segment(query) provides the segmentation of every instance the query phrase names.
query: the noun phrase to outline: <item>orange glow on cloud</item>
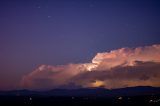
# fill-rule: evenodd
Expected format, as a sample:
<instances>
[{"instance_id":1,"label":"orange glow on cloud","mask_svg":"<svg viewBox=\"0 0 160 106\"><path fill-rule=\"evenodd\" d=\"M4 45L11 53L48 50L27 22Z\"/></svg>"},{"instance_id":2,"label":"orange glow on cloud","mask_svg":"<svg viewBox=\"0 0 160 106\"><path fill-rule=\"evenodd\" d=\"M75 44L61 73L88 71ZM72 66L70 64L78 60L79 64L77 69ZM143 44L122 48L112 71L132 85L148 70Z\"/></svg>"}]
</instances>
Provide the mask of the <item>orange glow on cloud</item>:
<instances>
[{"instance_id":1,"label":"orange glow on cloud","mask_svg":"<svg viewBox=\"0 0 160 106\"><path fill-rule=\"evenodd\" d=\"M92 87L100 87L104 85L105 83L103 81L97 80L96 81L92 83Z\"/></svg>"}]
</instances>

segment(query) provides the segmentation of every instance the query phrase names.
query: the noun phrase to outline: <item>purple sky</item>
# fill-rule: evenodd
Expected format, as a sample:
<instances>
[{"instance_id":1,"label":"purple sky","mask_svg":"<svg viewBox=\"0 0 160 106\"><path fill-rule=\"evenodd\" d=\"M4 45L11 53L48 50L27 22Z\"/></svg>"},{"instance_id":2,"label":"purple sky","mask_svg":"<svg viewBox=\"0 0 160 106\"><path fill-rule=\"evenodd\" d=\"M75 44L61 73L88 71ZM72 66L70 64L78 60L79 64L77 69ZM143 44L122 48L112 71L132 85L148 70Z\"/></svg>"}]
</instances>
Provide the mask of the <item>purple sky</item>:
<instances>
[{"instance_id":1,"label":"purple sky","mask_svg":"<svg viewBox=\"0 0 160 106\"><path fill-rule=\"evenodd\" d=\"M20 79L22 78L22 76L30 72L40 65L43 64L48 64L52 65L74 63L83 63L88 62L99 52L109 51L113 49L124 47L133 47L142 46L160 43L160 1L156 0L88 0L1 0L0 3L0 89L16 88Z\"/></svg>"}]
</instances>

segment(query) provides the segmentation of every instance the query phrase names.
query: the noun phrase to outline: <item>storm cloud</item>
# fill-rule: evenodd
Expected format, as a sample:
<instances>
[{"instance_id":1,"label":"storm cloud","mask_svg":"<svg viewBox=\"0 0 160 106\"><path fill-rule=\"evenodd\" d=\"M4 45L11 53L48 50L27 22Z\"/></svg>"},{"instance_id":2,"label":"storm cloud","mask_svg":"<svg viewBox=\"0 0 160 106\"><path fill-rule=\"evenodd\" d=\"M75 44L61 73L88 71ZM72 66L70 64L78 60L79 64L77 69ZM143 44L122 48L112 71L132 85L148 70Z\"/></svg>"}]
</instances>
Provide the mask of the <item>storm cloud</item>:
<instances>
[{"instance_id":1,"label":"storm cloud","mask_svg":"<svg viewBox=\"0 0 160 106\"><path fill-rule=\"evenodd\" d=\"M104 87L110 89L127 87L136 86L156 86L156 87L160 86L160 45L156 45L133 48L122 48L115 50L113 50L109 52L97 53L95 57L93 58L91 63L70 64L64 65L53 66L49 65L42 65L37 68L27 75L26 75L22 78L21 85L23 88L34 89L48 89L53 88L66 87L72 85L80 87Z\"/></svg>"}]
</instances>

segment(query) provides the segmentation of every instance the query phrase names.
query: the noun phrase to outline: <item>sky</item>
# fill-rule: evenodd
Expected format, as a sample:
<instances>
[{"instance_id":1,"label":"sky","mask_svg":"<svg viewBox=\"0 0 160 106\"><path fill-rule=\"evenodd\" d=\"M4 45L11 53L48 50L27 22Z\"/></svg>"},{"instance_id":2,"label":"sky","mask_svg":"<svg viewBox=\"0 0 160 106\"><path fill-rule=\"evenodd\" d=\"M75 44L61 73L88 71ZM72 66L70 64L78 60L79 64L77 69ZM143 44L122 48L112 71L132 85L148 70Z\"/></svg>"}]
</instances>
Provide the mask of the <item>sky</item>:
<instances>
[{"instance_id":1,"label":"sky","mask_svg":"<svg viewBox=\"0 0 160 106\"><path fill-rule=\"evenodd\" d=\"M156 0L1 0L0 3L0 72L0 89L4 90L9 89L15 89L19 88L19 83L28 81L22 81L28 79L27 75L28 75L38 68L44 65L51 65L51 67L55 67L57 65L66 65L64 69L68 69L66 64L71 64L92 63L93 58L99 53L105 52L110 53L111 50L118 50L121 48L133 48L151 46L160 43L160 1ZM103 84L98 79L97 82ZM44 81L44 85L49 82ZM140 67L136 66L138 68Z\"/></svg>"}]
</instances>

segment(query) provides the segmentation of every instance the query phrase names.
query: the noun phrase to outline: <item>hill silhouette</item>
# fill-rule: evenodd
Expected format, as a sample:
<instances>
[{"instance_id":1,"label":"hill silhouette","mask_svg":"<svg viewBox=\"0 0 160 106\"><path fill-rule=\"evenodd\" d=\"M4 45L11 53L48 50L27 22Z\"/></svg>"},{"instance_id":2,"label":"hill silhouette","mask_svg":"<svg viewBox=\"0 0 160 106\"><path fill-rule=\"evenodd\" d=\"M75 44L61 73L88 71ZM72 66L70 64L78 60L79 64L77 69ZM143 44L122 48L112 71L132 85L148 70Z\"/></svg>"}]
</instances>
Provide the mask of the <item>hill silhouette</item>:
<instances>
[{"instance_id":1,"label":"hill silhouette","mask_svg":"<svg viewBox=\"0 0 160 106\"><path fill-rule=\"evenodd\" d=\"M132 87L117 89L113 89L111 90L103 88L90 88L70 89L55 89L44 91L40 91L22 90L2 91L0 91L0 105L14 105L33 106L50 106L54 105L59 106L67 106L65 105L72 106L92 105L102 106L107 105L113 106L118 105L128 106L129 105L144 105L159 106L160 104L160 88L158 87L143 86L140 86L136 87Z\"/></svg>"}]
</instances>

